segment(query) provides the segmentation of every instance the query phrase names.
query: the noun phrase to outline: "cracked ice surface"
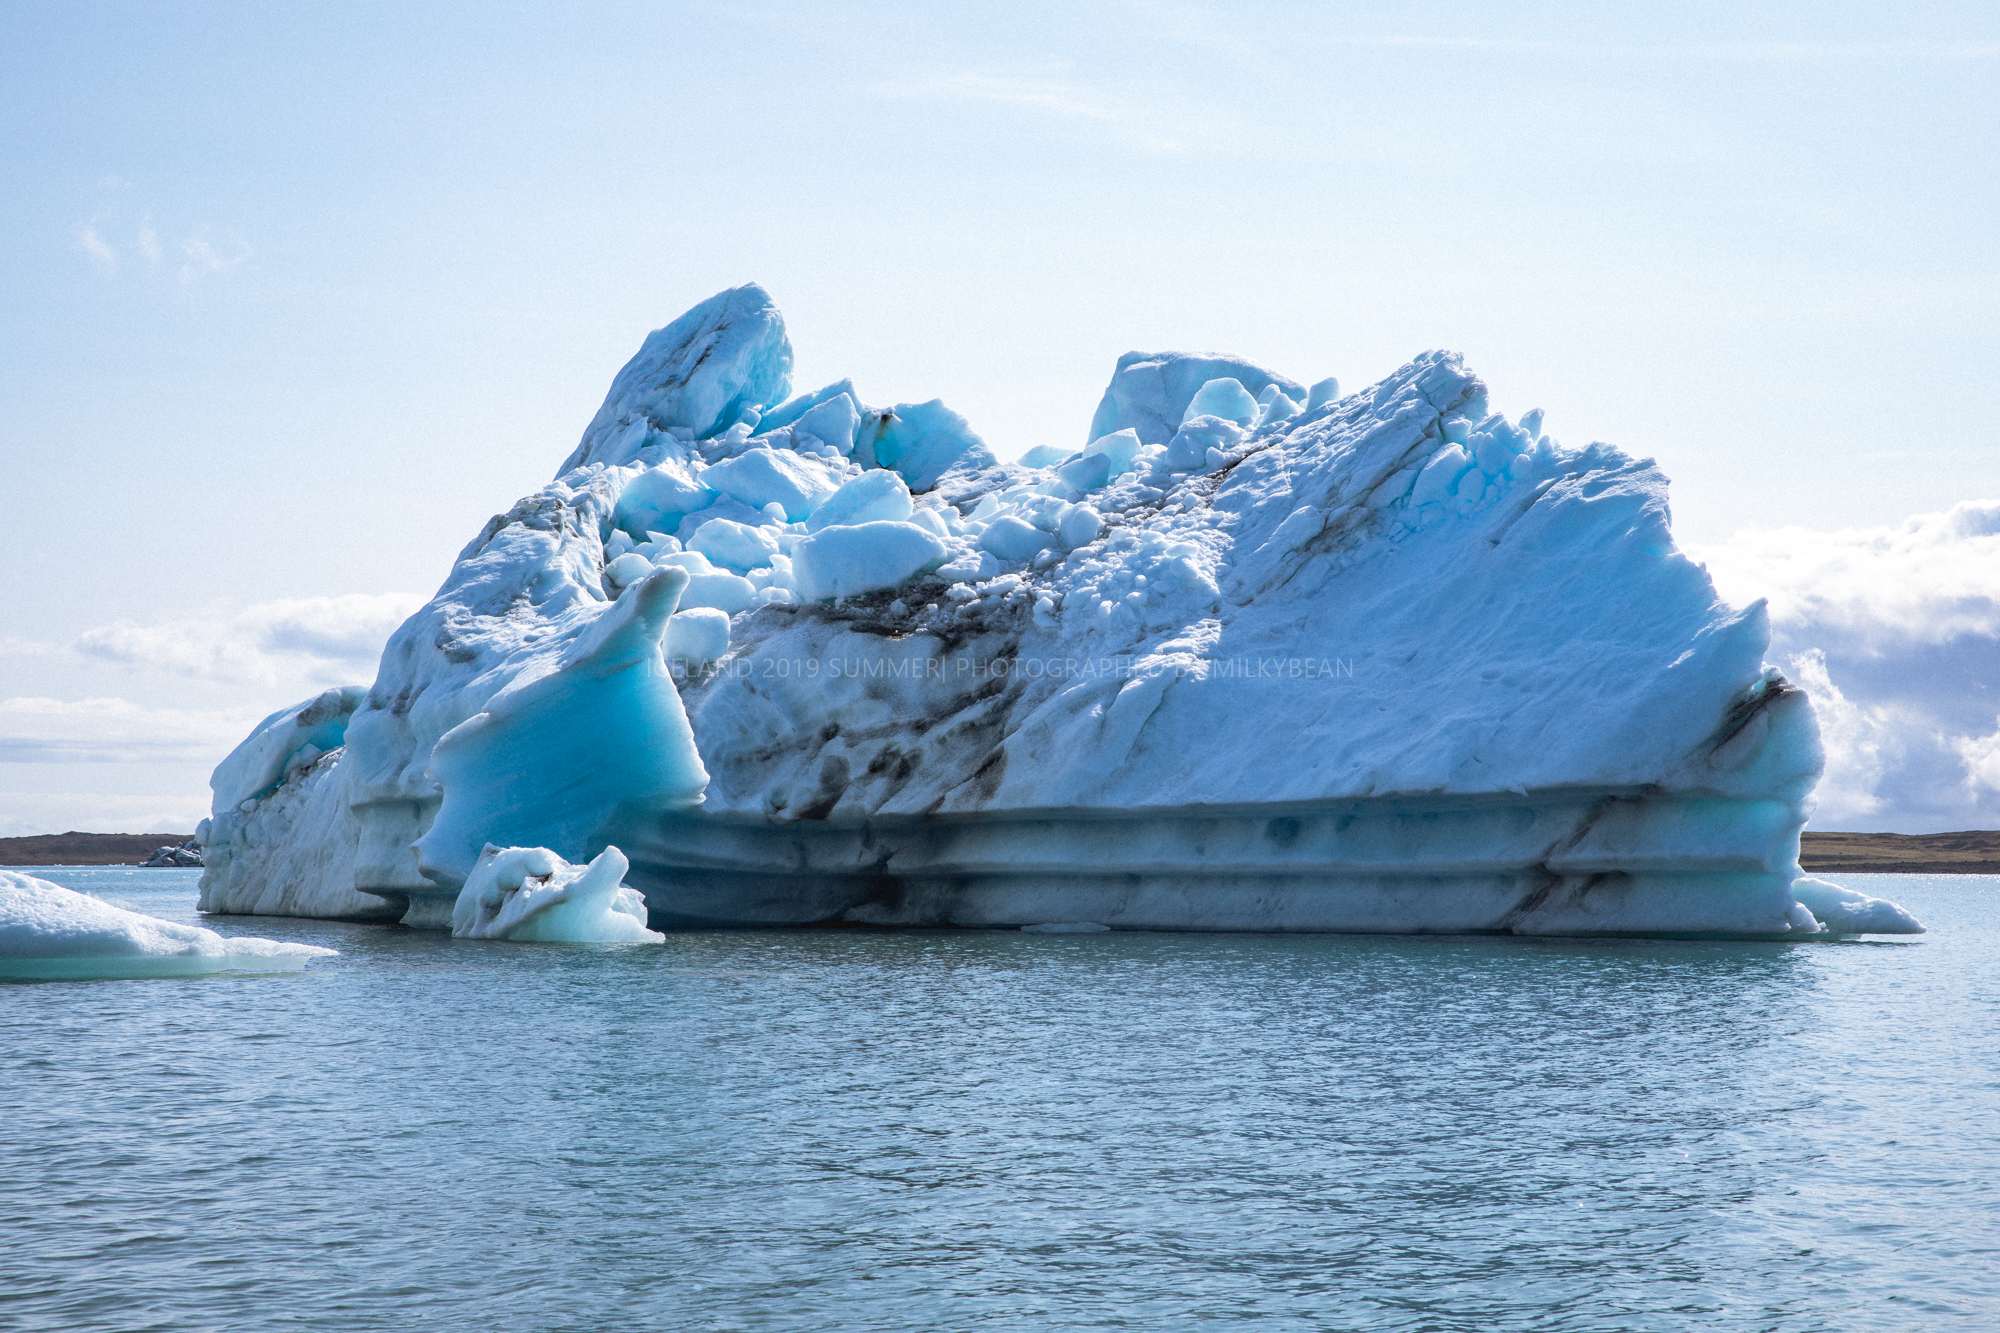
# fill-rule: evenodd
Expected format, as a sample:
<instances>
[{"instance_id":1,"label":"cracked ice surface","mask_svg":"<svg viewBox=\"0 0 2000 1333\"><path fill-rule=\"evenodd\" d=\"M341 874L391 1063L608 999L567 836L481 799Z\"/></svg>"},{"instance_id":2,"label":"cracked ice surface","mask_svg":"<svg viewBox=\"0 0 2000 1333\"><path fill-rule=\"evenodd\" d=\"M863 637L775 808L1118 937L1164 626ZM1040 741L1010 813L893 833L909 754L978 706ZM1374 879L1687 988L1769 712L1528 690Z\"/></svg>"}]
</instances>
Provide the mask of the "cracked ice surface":
<instances>
[{"instance_id":1,"label":"cracked ice surface","mask_svg":"<svg viewBox=\"0 0 2000 1333\"><path fill-rule=\"evenodd\" d=\"M749 286L721 294L647 339L555 480L486 525L435 597L398 632L346 730L342 785L353 826L353 887L440 928L487 843L540 847L571 861L622 847L657 926L825 920L1020 926L1080 920L1120 928L1326 929L1755 935L1785 937L1919 928L1902 916L1794 885L1798 835L1822 761L1810 702L1762 662L1768 636L1762 604L1732 608L1671 540L1663 475L1606 444L1566 447L1544 432L1539 411L1509 422L1455 355L1432 352L1351 395L1227 356L1137 352L1121 357L1085 440L1004 466L942 402L869 407L849 381L791 396L791 345L769 296Z\"/></svg>"}]
</instances>

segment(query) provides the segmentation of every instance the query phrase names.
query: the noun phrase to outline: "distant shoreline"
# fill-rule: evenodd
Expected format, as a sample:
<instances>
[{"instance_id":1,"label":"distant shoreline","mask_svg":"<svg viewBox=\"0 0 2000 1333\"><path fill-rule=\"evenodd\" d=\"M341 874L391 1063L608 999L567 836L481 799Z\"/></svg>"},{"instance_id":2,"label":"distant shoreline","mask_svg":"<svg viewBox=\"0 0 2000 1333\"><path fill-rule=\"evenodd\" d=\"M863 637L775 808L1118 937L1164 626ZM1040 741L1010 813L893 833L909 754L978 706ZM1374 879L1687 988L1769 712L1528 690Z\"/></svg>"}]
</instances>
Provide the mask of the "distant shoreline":
<instances>
[{"instance_id":1,"label":"distant shoreline","mask_svg":"<svg viewBox=\"0 0 2000 1333\"><path fill-rule=\"evenodd\" d=\"M1801 866L1808 872L1947 874L2000 874L2000 832L1975 830L1924 835L1806 831L1802 837Z\"/></svg>"},{"instance_id":2,"label":"distant shoreline","mask_svg":"<svg viewBox=\"0 0 2000 1333\"><path fill-rule=\"evenodd\" d=\"M162 846L183 844L194 835L187 832L132 834L108 834L71 831L62 834L7 838L0 838L0 865L19 866L45 866L68 865L88 866L137 865Z\"/></svg>"},{"instance_id":3,"label":"distant shoreline","mask_svg":"<svg viewBox=\"0 0 2000 1333\"><path fill-rule=\"evenodd\" d=\"M1809 831L1803 834L1801 865L1809 873L2000 874L2000 831L1973 831L1920 835ZM189 833L107 834L75 832L0 839L0 865L27 866L80 865L137 865L163 845L179 845L193 836Z\"/></svg>"}]
</instances>

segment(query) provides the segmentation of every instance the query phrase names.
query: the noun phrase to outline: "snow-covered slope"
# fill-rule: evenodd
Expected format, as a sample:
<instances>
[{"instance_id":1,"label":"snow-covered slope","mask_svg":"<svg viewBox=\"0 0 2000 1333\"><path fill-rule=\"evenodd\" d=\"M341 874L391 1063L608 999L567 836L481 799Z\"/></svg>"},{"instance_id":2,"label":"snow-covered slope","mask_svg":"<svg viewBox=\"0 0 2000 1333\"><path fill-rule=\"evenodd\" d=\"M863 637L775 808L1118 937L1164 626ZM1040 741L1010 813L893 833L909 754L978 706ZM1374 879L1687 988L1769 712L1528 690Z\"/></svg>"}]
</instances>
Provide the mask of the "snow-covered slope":
<instances>
[{"instance_id":1,"label":"snow-covered slope","mask_svg":"<svg viewBox=\"0 0 2000 1333\"><path fill-rule=\"evenodd\" d=\"M1916 929L1907 918L1795 893L1797 841L1821 758L1810 703L1764 664L1764 608L1731 608L1670 537L1664 476L1612 447L1565 448L1542 431L1539 411L1515 423L1488 411L1483 386L1451 355L1431 352L1358 394L1298 382L1235 357L1132 353L1120 359L1085 442L1003 466L941 402L869 408L847 381L787 399L791 349L770 298L752 286L721 294L647 339L555 481L487 524L435 597L393 637L338 763L354 823L354 884L421 925L442 927L487 844L546 848L573 862L621 847L657 926L846 920L998 926L1091 921L1116 927L1812 935L1831 929Z\"/></svg>"}]
</instances>

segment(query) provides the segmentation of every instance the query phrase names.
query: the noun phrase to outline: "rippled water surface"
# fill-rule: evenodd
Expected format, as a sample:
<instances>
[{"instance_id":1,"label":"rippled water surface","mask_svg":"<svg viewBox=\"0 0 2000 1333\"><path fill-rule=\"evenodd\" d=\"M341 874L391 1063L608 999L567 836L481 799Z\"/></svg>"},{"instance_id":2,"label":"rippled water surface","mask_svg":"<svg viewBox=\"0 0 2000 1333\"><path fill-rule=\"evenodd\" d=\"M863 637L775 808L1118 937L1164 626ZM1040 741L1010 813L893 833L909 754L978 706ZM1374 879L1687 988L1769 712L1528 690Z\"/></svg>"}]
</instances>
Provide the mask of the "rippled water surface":
<instances>
[{"instance_id":1,"label":"rippled water surface","mask_svg":"<svg viewBox=\"0 0 2000 1333\"><path fill-rule=\"evenodd\" d=\"M0 1329L818 1330L937 1329L1855 1330L2000 1328L2000 879L1852 876L1843 882L1904 902L1932 928L1913 942L1803 945L1414 938L813 932L682 935L661 947L480 944L387 927L254 918L207 918L223 932L302 940L343 950L298 976L0 986ZM157 915L192 921L195 871L34 871Z\"/></svg>"}]
</instances>

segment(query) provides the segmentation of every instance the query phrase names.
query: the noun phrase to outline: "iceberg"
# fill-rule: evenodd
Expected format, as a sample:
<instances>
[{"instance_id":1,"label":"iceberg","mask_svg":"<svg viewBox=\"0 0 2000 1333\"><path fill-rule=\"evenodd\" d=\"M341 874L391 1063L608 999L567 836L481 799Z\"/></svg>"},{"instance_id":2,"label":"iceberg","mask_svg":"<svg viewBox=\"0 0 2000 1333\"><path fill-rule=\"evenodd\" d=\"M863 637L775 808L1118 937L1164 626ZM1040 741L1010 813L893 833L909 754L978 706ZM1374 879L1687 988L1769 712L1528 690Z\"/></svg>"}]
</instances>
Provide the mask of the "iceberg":
<instances>
[{"instance_id":1,"label":"iceberg","mask_svg":"<svg viewBox=\"0 0 2000 1333\"><path fill-rule=\"evenodd\" d=\"M257 845L259 864L309 860L413 927L454 928L475 882L490 900L488 849L540 849L550 866L579 864L618 848L653 929L850 922L890 926L1639 935L1795 939L1921 930L1906 912L1804 880L1797 847L1823 760L1811 700L1762 659L1770 637L1763 603L1732 607L1672 541L1664 475L1610 445L1564 446L1535 411L1510 421L1456 354L1430 352L1353 394L1326 376L1308 386L1237 356L1134 352L1121 357L1082 442L1005 464L942 402L869 407L850 380L793 395L789 337L769 295L752 285L719 294L647 338L553 481L486 523L430 600L394 635L335 752L312 740L327 797ZM250 807L279 798L308 729L301 714L237 765ZM248 884L212 897L217 911L270 890ZM211 836L241 838L219 812Z\"/></svg>"},{"instance_id":2,"label":"iceberg","mask_svg":"<svg viewBox=\"0 0 2000 1333\"><path fill-rule=\"evenodd\" d=\"M264 973L302 970L312 958L335 955L329 948L257 938L226 938L207 928L179 924L121 908L94 897L16 872L0 871L0 981L166 978L229 973Z\"/></svg>"}]
</instances>

